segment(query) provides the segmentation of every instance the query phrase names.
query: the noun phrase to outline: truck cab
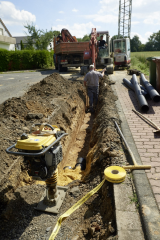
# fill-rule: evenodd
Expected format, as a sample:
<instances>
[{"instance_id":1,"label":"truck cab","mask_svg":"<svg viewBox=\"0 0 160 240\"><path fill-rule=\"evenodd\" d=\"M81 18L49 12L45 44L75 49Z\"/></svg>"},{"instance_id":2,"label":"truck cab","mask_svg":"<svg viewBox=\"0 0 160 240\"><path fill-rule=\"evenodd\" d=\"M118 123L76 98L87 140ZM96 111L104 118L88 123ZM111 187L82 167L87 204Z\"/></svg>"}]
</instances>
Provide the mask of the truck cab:
<instances>
[{"instance_id":1,"label":"truck cab","mask_svg":"<svg viewBox=\"0 0 160 240\"><path fill-rule=\"evenodd\" d=\"M114 63L115 67L129 67L130 65L131 60L130 55L130 39L128 38L124 38L120 39L117 39L113 41L114 55Z\"/></svg>"}]
</instances>

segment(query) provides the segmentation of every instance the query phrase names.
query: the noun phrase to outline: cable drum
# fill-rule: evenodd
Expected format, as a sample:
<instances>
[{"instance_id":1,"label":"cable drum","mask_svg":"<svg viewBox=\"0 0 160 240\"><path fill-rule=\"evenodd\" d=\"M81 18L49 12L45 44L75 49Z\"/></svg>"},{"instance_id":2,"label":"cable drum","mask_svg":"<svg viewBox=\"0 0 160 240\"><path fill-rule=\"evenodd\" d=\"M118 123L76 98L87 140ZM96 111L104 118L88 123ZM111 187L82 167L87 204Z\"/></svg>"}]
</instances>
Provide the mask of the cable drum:
<instances>
[{"instance_id":1,"label":"cable drum","mask_svg":"<svg viewBox=\"0 0 160 240\"><path fill-rule=\"evenodd\" d=\"M107 168L106 168L104 172L105 178L108 181L114 183L120 183L124 181L126 176L126 172L122 167L116 166L111 166Z\"/></svg>"}]
</instances>

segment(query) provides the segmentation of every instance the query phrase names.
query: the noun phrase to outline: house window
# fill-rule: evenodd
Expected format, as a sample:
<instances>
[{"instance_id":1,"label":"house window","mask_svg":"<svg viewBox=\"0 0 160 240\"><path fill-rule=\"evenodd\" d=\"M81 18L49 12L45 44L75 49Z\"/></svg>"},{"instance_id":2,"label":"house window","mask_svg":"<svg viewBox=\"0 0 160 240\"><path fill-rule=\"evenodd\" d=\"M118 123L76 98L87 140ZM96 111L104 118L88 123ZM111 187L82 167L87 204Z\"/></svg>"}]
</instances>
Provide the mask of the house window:
<instances>
[{"instance_id":1,"label":"house window","mask_svg":"<svg viewBox=\"0 0 160 240\"><path fill-rule=\"evenodd\" d=\"M4 29L0 28L0 35L3 35L3 30Z\"/></svg>"}]
</instances>

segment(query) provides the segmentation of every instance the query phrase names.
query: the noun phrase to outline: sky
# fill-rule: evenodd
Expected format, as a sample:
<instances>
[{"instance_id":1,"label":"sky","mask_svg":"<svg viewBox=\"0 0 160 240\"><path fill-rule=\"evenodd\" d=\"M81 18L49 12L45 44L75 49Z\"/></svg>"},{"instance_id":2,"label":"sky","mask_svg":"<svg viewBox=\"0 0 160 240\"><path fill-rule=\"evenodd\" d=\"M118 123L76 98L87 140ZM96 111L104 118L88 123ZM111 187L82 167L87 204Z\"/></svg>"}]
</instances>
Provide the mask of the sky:
<instances>
[{"instance_id":1,"label":"sky","mask_svg":"<svg viewBox=\"0 0 160 240\"><path fill-rule=\"evenodd\" d=\"M61 31L62 28L67 28L74 37L81 38L86 34L90 34L93 27L97 29L97 31L109 31L111 37L118 34L118 22L119 0L56 0L12 0L10 1L0 1L0 17L8 29L12 36L25 36L27 31L24 27L27 24L31 24L35 25L37 29L50 30L56 30ZM132 0L131 30L131 39L134 35L138 35L142 43L146 43L150 35L160 30L160 0Z\"/></svg>"}]
</instances>

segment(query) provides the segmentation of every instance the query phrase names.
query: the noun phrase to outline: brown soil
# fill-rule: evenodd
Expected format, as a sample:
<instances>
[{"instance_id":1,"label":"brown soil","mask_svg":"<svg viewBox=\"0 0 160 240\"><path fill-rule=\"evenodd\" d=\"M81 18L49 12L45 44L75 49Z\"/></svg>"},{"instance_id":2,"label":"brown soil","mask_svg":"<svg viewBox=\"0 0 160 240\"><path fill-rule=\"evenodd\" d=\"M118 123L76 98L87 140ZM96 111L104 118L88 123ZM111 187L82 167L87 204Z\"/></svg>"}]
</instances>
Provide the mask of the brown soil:
<instances>
[{"instance_id":1,"label":"brown soil","mask_svg":"<svg viewBox=\"0 0 160 240\"><path fill-rule=\"evenodd\" d=\"M58 74L54 73L37 84L33 85L29 91L21 98L12 98L0 105L0 139L1 162L0 169L0 189L1 217L0 221L1 227L0 234L3 240L16 239L26 240L29 239L48 239L59 216L69 209L70 207L101 182L104 177L104 169L108 166L118 164L118 160L122 160L121 147L120 139L114 125L113 119L119 122L115 104L116 96L114 96L110 86L111 83L106 76L101 80L99 102L95 116L85 113L85 90L81 81L76 81L66 80ZM58 215L45 213L34 210L38 203L45 188L45 185L35 184L29 176L23 166L23 159L6 154L5 149L16 141L24 131L28 132L31 126L34 122L46 122L56 125L70 134L62 140L64 159L59 168L59 182L62 185L69 185L65 199ZM116 239L116 230L114 210L114 201L112 188L112 184L106 181L101 189L95 194L84 204L62 223L62 226L55 240L66 239L71 239L75 236L80 239ZM67 170L65 176L64 166L69 165L74 166L78 157L86 157L87 165L85 172L78 169L74 177L69 177L74 170ZM62 175L70 179L66 183L62 183Z\"/></svg>"}]
</instances>

